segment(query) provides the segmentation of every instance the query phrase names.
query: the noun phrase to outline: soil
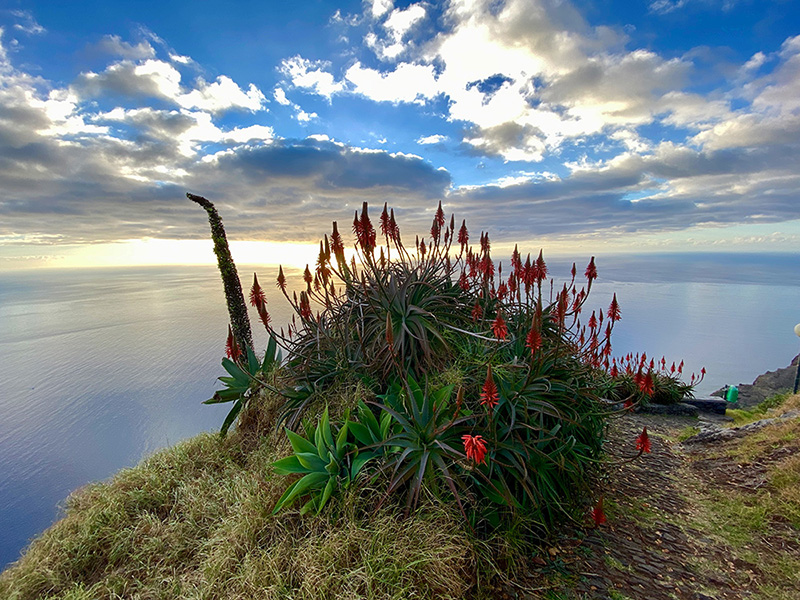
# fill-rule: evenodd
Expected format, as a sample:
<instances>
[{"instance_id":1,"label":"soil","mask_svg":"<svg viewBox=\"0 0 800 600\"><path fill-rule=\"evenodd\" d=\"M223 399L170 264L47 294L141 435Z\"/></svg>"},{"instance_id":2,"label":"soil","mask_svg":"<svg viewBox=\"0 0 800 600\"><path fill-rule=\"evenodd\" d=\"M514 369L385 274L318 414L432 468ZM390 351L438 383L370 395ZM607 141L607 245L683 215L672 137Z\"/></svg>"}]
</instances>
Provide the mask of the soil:
<instances>
[{"instance_id":1,"label":"soil","mask_svg":"<svg viewBox=\"0 0 800 600\"><path fill-rule=\"evenodd\" d=\"M705 526L702 499L708 501L710 491L721 492L733 488L755 494L765 483L766 461L778 460L798 448L785 448L752 464L741 464L719 451L730 441L710 444L682 444L677 441L678 432L698 422L690 418L631 414L616 421L608 437L612 456L629 456L635 453L635 438L646 425L652 444L652 452L636 460L607 469L603 483L607 522L597 527L591 525L571 531L533 558L518 580L502 586L497 597L528 599L580 599L599 598L617 600L729 600L748 598L758 590L762 574L757 564L738 559L722 539ZM767 553L800 557L800 539L796 530L786 523L774 518L766 527L752 554L762 557Z\"/></svg>"}]
</instances>

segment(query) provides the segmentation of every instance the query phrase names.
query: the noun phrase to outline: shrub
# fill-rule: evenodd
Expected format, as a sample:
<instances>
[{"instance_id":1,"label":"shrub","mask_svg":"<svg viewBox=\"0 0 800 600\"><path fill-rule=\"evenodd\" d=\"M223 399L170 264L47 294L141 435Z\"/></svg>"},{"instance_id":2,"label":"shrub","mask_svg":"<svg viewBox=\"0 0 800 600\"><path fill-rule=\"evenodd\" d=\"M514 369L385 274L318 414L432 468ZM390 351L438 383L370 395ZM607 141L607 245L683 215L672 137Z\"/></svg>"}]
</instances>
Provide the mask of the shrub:
<instances>
[{"instance_id":1,"label":"shrub","mask_svg":"<svg viewBox=\"0 0 800 600\"><path fill-rule=\"evenodd\" d=\"M305 268L305 291L289 293L281 268L277 283L297 314L286 335L275 334L288 351L287 371L295 378L295 395L287 400L284 415L291 426L306 407L344 373L367 382L381 401L372 403L372 427L368 429L362 403L360 429L347 421L339 430L353 446L351 457L381 449L372 466L388 473L387 495L402 491L409 509L415 507L422 492L452 498L474 525L497 525L520 513L544 526L573 511L586 489L590 467L599 459L608 410L595 391L611 355L611 333L620 313L615 296L608 312L592 313L587 327L581 324L581 314L598 273L592 257L580 285L575 264L560 290L552 283L541 250L536 258L524 258L515 247L505 278L502 264L494 264L488 232L480 235L480 247L471 247L465 221L456 232L454 216L447 222L439 204L428 236L416 239L412 250L405 247L392 211L385 205L380 220L381 246L366 203L354 217L355 255L348 262L337 224L321 242L316 269ZM454 386L433 383L455 367L460 388L453 402Z\"/></svg>"},{"instance_id":2,"label":"shrub","mask_svg":"<svg viewBox=\"0 0 800 600\"><path fill-rule=\"evenodd\" d=\"M572 518L588 488L592 467L601 457L605 422L613 414L603 397L631 402L675 401L692 390L673 376L641 356L612 359L611 334L621 314L615 294L607 310L593 311L586 320L583 311L598 271L592 256L581 278L574 263L567 281L556 287L540 250L535 259L514 249L504 277L502 264L493 262L489 233L481 233L478 246L472 247L465 221L457 231L453 215L448 222L439 203L428 236L417 237L411 249L404 244L392 210L385 204L380 217L380 239L365 203L353 219L354 253L349 260L336 222L321 242L316 268L305 267L305 290L289 293L281 267L276 282L296 314L286 333L272 329L263 292L255 277L250 299L271 336L289 352L284 371L291 386L282 392L286 400L279 420L286 423L294 454L274 464L280 473L304 475L292 483L275 509L301 499L306 510L321 510L331 496L354 481L368 460L365 477L380 471L386 474L386 497L405 493L407 512L416 506L422 493L453 501L475 527L496 526L521 518L544 528L565 517ZM348 379L364 382L367 391L358 407L358 420L352 422L346 410L342 425L329 421L327 409L316 429L306 423L306 439L291 432L304 412L338 382ZM451 401L455 385L442 383L449 378L459 385L455 402Z\"/></svg>"}]
</instances>

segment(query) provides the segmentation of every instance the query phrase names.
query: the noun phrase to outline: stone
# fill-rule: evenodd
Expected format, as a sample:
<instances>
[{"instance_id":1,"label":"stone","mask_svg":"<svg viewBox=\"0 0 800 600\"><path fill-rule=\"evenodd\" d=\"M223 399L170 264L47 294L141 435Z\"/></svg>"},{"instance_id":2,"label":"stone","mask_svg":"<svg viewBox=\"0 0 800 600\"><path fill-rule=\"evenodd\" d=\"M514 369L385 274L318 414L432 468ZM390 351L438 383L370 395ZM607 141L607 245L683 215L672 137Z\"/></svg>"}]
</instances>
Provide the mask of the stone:
<instances>
[{"instance_id":1,"label":"stone","mask_svg":"<svg viewBox=\"0 0 800 600\"><path fill-rule=\"evenodd\" d=\"M697 417L699 413L699 409L695 406L683 402L675 404L665 405L652 404L645 406L641 406L637 408L637 412L645 414L650 414L669 415L680 416Z\"/></svg>"},{"instance_id":2,"label":"stone","mask_svg":"<svg viewBox=\"0 0 800 600\"><path fill-rule=\"evenodd\" d=\"M696 407L700 410L698 411L724 415L727 409L732 406L727 401L714 398L693 398L684 400L685 403Z\"/></svg>"}]
</instances>

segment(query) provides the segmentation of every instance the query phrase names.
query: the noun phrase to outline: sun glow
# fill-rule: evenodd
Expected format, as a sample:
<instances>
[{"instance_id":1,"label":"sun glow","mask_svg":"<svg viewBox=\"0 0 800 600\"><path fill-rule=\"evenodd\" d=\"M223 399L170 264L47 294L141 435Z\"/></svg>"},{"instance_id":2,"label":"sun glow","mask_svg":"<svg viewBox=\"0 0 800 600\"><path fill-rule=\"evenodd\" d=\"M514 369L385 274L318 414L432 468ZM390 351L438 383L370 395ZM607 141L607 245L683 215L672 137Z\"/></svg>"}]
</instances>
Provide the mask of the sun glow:
<instances>
[{"instance_id":1,"label":"sun glow","mask_svg":"<svg viewBox=\"0 0 800 600\"><path fill-rule=\"evenodd\" d=\"M92 267L174 265L216 265L216 258L211 240L134 239L111 243L104 243L76 246L61 250L60 255L52 257L40 266L59 267ZM240 264L284 265L302 268L307 264L314 265L318 254L318 246L313 244L251 241L230 241L230 247L235 263Z\"/></svg>"}]
</instances>

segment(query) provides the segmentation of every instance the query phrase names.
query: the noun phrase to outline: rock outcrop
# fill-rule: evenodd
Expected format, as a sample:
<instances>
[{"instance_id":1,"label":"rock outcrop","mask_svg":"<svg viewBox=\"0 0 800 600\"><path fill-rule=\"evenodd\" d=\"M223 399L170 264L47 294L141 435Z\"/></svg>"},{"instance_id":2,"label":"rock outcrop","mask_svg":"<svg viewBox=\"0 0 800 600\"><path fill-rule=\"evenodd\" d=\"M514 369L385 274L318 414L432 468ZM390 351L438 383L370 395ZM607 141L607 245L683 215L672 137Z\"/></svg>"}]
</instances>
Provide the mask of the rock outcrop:
<instances>
[{"instance_id":1,"label":"rock outcrop","mask_svg":"<svg viewBox=\"0 0 800 600\"><path fill-rule=\"evenodd\" d=\"M778 393L792 391L796 375L798 362L800 355L794 358L789 366L765 373L757 377L752 384L739 384L738 407L743 408L748 408L756 405L769 397ZM714 392L711 396L724 396L723 388Z\"/></svg>"}]
</instances>

